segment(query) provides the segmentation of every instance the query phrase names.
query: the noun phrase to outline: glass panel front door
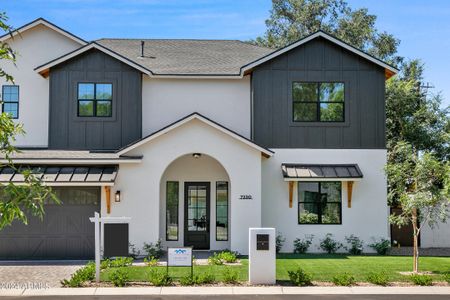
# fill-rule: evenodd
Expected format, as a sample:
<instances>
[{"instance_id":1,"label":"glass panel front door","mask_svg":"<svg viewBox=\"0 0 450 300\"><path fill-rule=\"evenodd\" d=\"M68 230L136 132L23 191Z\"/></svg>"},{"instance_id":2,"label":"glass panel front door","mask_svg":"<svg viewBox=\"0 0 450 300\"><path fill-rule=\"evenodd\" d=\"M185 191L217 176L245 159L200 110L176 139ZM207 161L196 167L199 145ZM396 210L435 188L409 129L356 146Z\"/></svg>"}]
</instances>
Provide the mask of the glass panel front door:
<instances>
[{"instance_id":1,"label":"glass panel front door","mask_svg":"<svg viewBox=\"0 0 450 300\"><path fill-rule=\"evenodd\" d=\"M209 249L209 219L210 187L210 182L185 182L185 189L185 246L192 246L197 249Z\"/></svg>"}]
</instances>

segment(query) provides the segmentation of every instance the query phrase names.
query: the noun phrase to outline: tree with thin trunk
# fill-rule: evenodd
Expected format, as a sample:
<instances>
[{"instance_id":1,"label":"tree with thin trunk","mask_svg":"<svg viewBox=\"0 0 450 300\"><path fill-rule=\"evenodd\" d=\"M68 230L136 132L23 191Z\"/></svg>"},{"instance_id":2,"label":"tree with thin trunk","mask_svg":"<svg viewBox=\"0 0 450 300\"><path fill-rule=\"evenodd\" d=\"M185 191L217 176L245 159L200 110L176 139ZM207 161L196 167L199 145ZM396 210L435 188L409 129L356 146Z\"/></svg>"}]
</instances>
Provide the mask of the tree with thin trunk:
<instances>
[{"instance_id":1,"label":"tree with thin trunk","mask_svg":"<svg viewBox=\"0 0 450 300\"><path fill-rule=\"evenodd\" d=\"M403 226L411 224L413 228L413 272L417 273L419 270L419 245L418 247L419 236L423 227L427 225L433 228L441 222L444 223L447 221L450 204L450 163L439 161L431 152L420 152L408 143L400 142L395 147L392 155L396 155L398 162L387 163L386 172L390 179L390 183L388 197L398 202L403 210L399 215L390 215L390 222L399 226Z\"/></svg>"},{"instance_id":2,"label":"tree with thin trunk","mask_svg":"<svg viewBox=\"0 0 450 300\"><path fill-rule=\"evenodd\" d=\"M6 162L3 166L7 166L24 175L24 184L14 184L11 182L7 184L0 184L0 230L7 226L11 225L13 221L17 220L27 224L29 215L35 216L42 219L44 215L44 204L48 201L59 203L59 201L49 187L45 186L42 182L33 175L33 171L27 168L14 165L12 159L15 153L20 151L14 146L15 136L25 134L22 124L15 122L8 113L2 112L0 115L0 158ZM9 62L14 64L16 60L16 53L7 42L0 42L0 77L13 84L15 79L3 68L4 63ZM13 28L7 24L8 18L6 13L0 13L0 29L5 33L10 34L12 39Z\"/></svg>"}]
</instances>

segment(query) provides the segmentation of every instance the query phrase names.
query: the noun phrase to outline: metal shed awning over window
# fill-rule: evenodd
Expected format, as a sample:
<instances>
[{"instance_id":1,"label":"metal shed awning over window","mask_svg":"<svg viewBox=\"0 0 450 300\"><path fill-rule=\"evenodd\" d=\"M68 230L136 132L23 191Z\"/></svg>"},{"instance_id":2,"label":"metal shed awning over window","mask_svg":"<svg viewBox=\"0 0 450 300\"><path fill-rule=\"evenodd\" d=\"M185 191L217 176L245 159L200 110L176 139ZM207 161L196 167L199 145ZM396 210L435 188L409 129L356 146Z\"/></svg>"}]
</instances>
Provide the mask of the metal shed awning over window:
<instances>
[{"instance_id":1,"label":"metal shed awning over window","mask_svg":"<svg viewBox=\"0 0 450 300\"><path fill-rule=\"evenodd\" d=\"M362 179L363 175L360 169L357 164L289 164L285 163L287 164L282 164L282 171L285 181L325 181L329 180L348 181L357 181Z\"/></svg>"},{"instance_id":2,"label":"metal shed awning over window","mask_svg":"<svg viewBox=\"0 0 450 300\"><path fill-rule=\"evenodd\" d=\"M118 172L118 166L114 165L104 166L66 166L44 165L34 165L28 166L20 165L16 165L15 168L4 166L0 167L0 183L6 183L11 182L20 184L25 182L25 176L22 174L27 170L38 179L43 181L48 185L113 185Z\"/></svg>"}]
</instances>

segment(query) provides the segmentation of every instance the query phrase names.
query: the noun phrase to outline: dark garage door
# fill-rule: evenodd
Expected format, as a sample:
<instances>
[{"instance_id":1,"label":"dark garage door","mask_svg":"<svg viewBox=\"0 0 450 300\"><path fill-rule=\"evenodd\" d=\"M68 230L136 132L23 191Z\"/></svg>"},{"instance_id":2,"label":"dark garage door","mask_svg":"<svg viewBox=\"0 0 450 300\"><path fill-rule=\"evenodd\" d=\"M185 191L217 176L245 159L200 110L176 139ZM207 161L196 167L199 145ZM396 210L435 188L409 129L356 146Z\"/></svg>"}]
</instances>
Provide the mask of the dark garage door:
<instances>
[{"instance_id":1,"label":"dark garage door","mask_svg":"<svg viewBox=\"0 0 450 300\"><path fill-rule=\"evenodd\" d=\"M48 204L45 207L45 215L43 220L33 217L29 219L29 224L27 225L17 222L1 231L0 232L0 259L81 259L92 258L94 255L94 225L89 221L89 217L93 216L95 211L99 211L100 197L100 187L71 187L69 188L53 188L58 198L62 201L62 205Z\"/></svg>"}]
</instances>

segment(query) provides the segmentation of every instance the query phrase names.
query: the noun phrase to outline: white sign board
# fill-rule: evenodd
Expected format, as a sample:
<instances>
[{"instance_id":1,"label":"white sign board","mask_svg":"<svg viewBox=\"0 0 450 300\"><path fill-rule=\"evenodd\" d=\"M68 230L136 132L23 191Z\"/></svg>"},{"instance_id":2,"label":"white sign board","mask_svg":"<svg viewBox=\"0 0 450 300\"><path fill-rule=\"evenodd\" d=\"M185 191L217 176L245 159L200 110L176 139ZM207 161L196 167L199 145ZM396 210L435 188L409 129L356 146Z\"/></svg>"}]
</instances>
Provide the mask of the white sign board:
<instances>
[{"instance_id":1,"label":"white sign board","mask_svg":"<svg viewBox=\"0 0 450 300\"><path fill-rule=\"evenodd\" d=\"M192 248L190 247L181 247L179 248L168 248L168 258L167 265L170 266L179 266L192 267Z\"/></svg>"}]
</instances>

